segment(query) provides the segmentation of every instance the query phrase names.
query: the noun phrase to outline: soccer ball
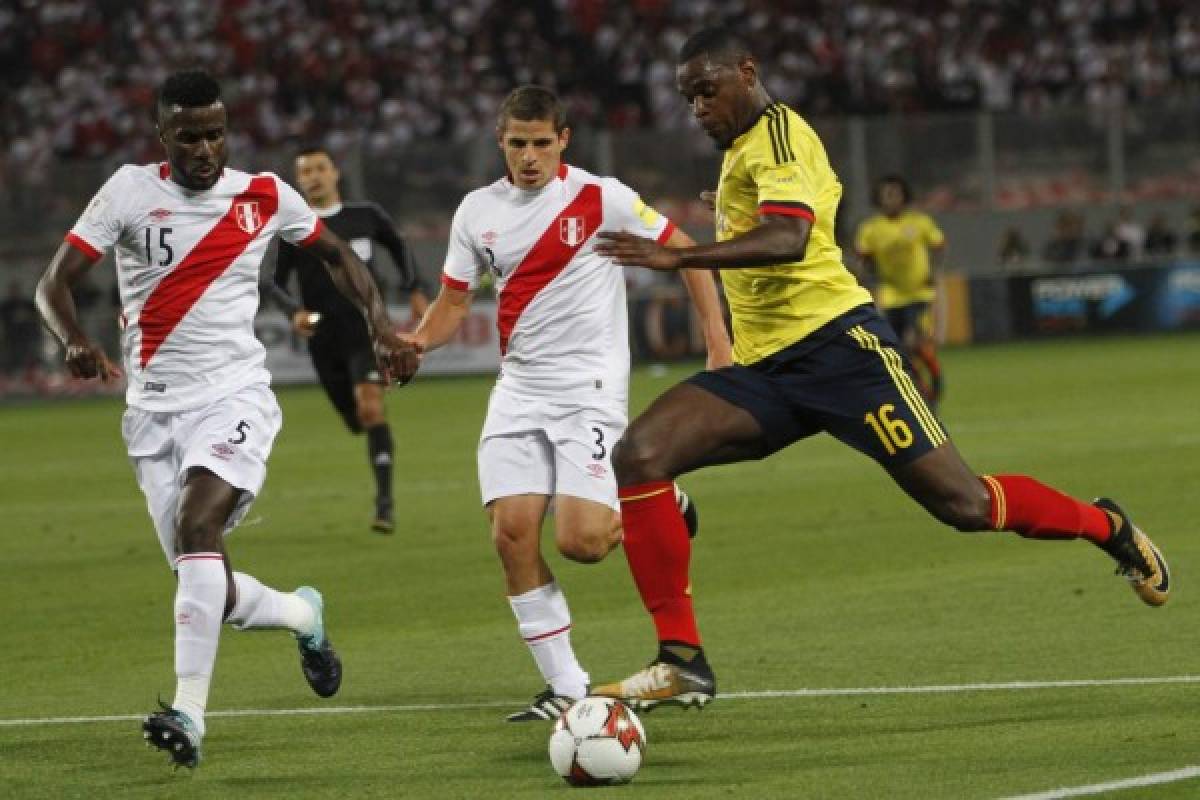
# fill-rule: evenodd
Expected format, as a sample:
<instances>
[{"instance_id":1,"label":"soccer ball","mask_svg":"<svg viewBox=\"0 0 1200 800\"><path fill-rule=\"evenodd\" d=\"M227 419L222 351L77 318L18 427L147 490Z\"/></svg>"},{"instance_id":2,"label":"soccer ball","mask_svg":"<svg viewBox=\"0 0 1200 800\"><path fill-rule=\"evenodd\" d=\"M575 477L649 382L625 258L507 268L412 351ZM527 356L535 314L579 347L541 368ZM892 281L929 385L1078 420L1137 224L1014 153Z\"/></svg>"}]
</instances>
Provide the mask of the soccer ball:
<instances>
[{"instance_id":1,"label":"soccer ball","mask_svg":"<svg viewBox=\"0 0 1200 800\"><path fill-rule=\"evenodd\" d=\"M550 760L556 772L573 786L591 786L621 784L631 781L641 765L646 738L643 726L630 708L619 700L605 697L586 697L570 706L556 722L549 743Z\"/></svg>"}]
</instances>

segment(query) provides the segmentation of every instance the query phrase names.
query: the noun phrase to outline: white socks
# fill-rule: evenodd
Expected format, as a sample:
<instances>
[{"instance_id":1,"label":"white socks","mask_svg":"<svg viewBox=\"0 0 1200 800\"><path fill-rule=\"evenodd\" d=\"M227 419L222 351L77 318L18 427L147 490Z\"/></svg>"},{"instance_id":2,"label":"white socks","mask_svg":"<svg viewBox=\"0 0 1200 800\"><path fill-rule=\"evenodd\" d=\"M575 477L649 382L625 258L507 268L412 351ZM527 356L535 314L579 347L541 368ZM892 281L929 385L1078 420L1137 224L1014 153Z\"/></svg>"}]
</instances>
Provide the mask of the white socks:
<instances>
[{"instance_id":1,"label":"white socks","mask_svg":"<svg viewBox=\"0 0 1200 800\"><path fill-rule=\"evenodd\" d=\"M205 728L204 717L227 594L227 582L224 559L220 553L188 553L175 560L178 580L174 609L175 617L175 666L177 685L172 707L185 713L194 721L202 736ZM227 620L240 630L285 628L301 635L311 634L316 620L312 607L298 596L268 588L252 576L235 572L236 603Z\"/></svg>"},{"instance_id":2,"label":"white socks","mask_svg":"<svg viewBox=\"0 0 1200 800\"><path fill-rule=\"evenodd\" d=\"M188 553L175 560L178 580L174 609L175 619L175 669L177 677L177 688L172 707L187 714L197 726L202 736L204 731L204 714L215 660L227 589L224 559L220 553Z\"/></svg>"},{"instance_id":3,"label":"white socks","mask_svg":"<svg viewBox=\"0 0 1200 800\"><path fill-rule=\"evenodd\" d=\"M557 695L578 699L586 696L590 676L581 668L570 644L571 619L565 596L555 581L508 599L516 617L520 634L528 646L543 677Z\"/></svg>"},{"instance_id":4,"label":"white socks","mask_svg":"<svg viewBox=\"0 0 1200 800\"><path fill-rule=\"evenodd\" d=\"M236 603L226 620L238 629L244 630L285 628L299 635L307 635L312 633L316 621L313 609L307 602L295 594L281 592L266 586L252 576L234 571L233 576L236 589Z\"/></svg>"}]
</instances>

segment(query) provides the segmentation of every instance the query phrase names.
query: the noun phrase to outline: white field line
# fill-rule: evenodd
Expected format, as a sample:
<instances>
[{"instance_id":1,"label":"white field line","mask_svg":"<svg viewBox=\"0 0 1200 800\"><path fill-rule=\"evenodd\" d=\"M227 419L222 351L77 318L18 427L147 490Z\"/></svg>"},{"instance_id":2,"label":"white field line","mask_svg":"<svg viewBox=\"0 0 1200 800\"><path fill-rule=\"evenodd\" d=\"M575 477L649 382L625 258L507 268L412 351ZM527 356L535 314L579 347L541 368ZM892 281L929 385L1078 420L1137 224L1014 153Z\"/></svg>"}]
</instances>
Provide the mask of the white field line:
<instances>
[{"instance_id":1,"label":"white field line","mask_svg":"<svg viewBox=\"0 0 1200 800\"><path fill-rule=\"evenodd\" d=\"M1094 687L1139 686L1200 683L1200 675L1182 675L1177 676L1045 681L1022 681L915 686L793 689L789 690L765 690L719 693L719 699L728 700L919 694L1041 690ZM465 703L441 703L361 706L320 706L284 709L242 709L209 711L207 717L283 716L333 714L400 713L472 710L519 706L524 700L508 700ZM136 721L144 718L144 714L0 719L0 728L52 725Z\"/></svg>"},{"instance_id":2,"label":"white field line","mask_svg":"<svg viewBox=\"0 0 1200 800\"><path fill-rule=\"evenodd\" d=\"M1200 777L1200 766L1191 766L1167 772L1154 773L1128 779L1091 785L1053 789L1048 791L1005 798L1004 800L1060 800L1064 798L1081 797L1128 789L1140 788L1186 780Z\"/></svg>"}]
</instances>

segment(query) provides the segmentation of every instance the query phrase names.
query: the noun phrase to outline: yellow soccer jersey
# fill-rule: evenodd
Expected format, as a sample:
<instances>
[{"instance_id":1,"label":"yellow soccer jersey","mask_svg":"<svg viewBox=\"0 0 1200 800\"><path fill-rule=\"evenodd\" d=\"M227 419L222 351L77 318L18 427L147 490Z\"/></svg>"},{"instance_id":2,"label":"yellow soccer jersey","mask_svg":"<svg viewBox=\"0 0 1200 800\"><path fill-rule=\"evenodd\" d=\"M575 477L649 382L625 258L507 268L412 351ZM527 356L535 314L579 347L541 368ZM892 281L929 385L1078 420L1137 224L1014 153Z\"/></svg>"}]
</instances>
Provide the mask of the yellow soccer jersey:
<instances>
[{"instance_id":1,"label":"yellow soccer jersey","mask_svg":"<svg viewBox=\"0 0 1200 800\"><path fill-rule=\"evenodd\" d=\"M735 140L724 156L716 199L716 239L722 242L746 233L759 225L761 216L772 214L799 216L812 220L813 224L803 260L760 267L721 270L722 285L731 310L735 361L740 364L752 364L800 340L834 318L872 299L844 266L834 235L834 220L842 190L818 136L800 116L780 102L769 105L754 125Z\"/></svg>"},{"instance_id":2,"label":"yellow soccer jersey","mask_svg":"<svg viewBox=\"0 0 1200 800\"><path fill-rule=\"evenodd\" d=\"M856 238L856 248L861 256L870 256L875 264L879 282L877 293L879 305L884 310L921 302L932 302L935 293L932 281L930 249L944 246L944 235L928 215L918 211L906 210L894 218L879 214L864 221L859 227Z\"/></svg>"}]
</instances>

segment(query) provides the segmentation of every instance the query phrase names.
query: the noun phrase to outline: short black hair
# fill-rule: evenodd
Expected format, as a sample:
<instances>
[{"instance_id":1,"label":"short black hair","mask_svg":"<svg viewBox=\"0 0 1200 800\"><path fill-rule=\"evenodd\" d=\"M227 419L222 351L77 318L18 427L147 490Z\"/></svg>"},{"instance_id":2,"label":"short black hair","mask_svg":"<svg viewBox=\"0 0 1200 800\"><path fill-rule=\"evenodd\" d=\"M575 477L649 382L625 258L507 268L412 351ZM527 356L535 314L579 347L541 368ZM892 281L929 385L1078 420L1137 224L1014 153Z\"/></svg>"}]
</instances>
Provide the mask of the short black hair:
<instances>
[{"instance_id":1,"label":"short black hair","mask_svg":"<svg viewBox=\"0 0 1200 800\"><path fill-rule=\"evenodd\" d=\"M546 87L535 85L523 85L510 92L501 105L498 113L497 128L503 130L509 118L525 121L536 120L551 120L556 132L561 133L567 124L565 108L555 93Z\"/></svg>"},{"instance_id":2,"label":"short black hair","mask_svg":"<svg viewBox=\"0 0 1200 800\"><path fill-rule=\"evenodd\" d=\"M872 195L873 201L877 206L881 204L881 193L884 186L889 185L894 185L900 188L905 205L913 201L913 196L911 187L906 179L899 174L891 173L879 178L876 183Z\"/></svg>"},{"instance_id":3,"label":"short black hair","mask_svg":"<svg viewBox=\"0 0 1200 800\"><path fill-rule=\"evenodd\" d=\"M326 146L318 144L310 144L302 147L296 152L294 158L298 159L302 157L320 154L326 155L332 163L334 160L333 153Z\"/></svg>"},{"instance_id":4,"label":"short black hair","mask_svg":"<svg viewBox=\"0 0 1200 800\"><path fill-rule=\"evenodd\" d=\"M158 91L157 105L160 111L173 106L179 106L185 108L205 107L220 101L220 85L208 72L201 69L192 69L175 72L162 83Z\"/></svg>"},{"instance_id":5,"label":"short black hair","mask_svg":"<svg viewBox=\"0 0 1200 800\"><path fill-rule=\"evenodd\" d=\"M688 38L680 49L677 60L680 65L702 55L707 55L720 63L735 65L744 58L752 55L749 49L738 35L728 28L720 27L713 27L700 30Z\"/></svg>"}]
</instances>

